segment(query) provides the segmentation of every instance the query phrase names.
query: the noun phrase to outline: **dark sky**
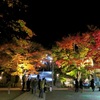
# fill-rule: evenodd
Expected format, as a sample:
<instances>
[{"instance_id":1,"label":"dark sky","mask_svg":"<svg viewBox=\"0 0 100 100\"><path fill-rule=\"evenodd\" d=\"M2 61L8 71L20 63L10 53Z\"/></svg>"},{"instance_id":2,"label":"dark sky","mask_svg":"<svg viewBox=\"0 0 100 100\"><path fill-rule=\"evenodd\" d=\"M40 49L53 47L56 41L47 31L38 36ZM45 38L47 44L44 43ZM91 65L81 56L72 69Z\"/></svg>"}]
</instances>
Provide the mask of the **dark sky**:
<instances>
[{"instance_id":1,"label":"dark sky","mask_svg":"<svg viewBox=\"0 0 100 100\"><path fill-rule=\"evenodd\" d=\"M32 17L32 18L27 21L29 22L30 20L30 27L32 27L32 30L38 35L33 39L36 41L42 44L46 47L51 47L55 42L56 41L61 40L63 36L68 36L68 34L74 34L78 32L86 32L88 30L87 25L92 25L100 27L100 16L98 12L94 8L94 6L89 7L88 3L87 5L87 9L85 5L82 6L82 5L79 6L78 4L73 6L72 3L70 7L66 2L66 4L62 6L63 5L56 5L58 4L52 5L44 5L46 4L38 5L34 9L32 5L33 13L31 13Z\"/></svg>"},{"instance_id":2,"label":"dark sky","mask_svg":"<svg viewBox=\"0 0 100 100\"><path fill-rule=\"evenodd\" d=\"M55 41L62 40L60 39L64 36L67 36L69 34L74 34L78 32L86 32L88 29L87 25L91 25L98 26L99 28L100 24L100 18L99 20L98 16L93 16L91 17L87 16L86 18L83 16L74 16L72 17L71 15L67 16L68 15L64 16L64 15L60 17L61 16L56 15L52 16L52 17L44 15L43 14L42 18L36 19L38 18L34 19L33 27L33 31L37 34L36 41L40 42L41 43L45 46L52 46L50 45L54 44Z\"/></svg>"},{"instance_id":3,"label":"dark sky","mask_svg":"<svg viewBox=\"0 0 100 100\"><path fill-rule=\"evenodd\" d=\"M35 32L37 36L33 37L33 41L40 43L45 47L51 48L52 46L53 44L54 46L55 41L58 41L62 39L62 37L68 36L68 34L72 34L70 35L80 32L85 32L88 30L87 25L91 25L98 26L100 29L100 20L99 9L100 9L96 1L96 6L93 0L93 4L87 3L87 1L84 5L81 1L80 3L75 1L75 2L68 3L67 1L62 3L61 1L53 2L46 2L40 1L37 3L32 2L35 0L19 0L23 2L21 3L20 3L13 8L12 7L8 7L6 3L2 3L1 7L0 5L2 11L1 11L4 15L0 21L1 22L0 25L4 27L0 29L4 31L0 33L4 33L5 31L4 37L7 35L8 36L10 36L11 32L9 30L7 25L8 25L11 20L16 20L20 19L24 20L27 24L26 26L30 28L34 32ZM25 5L28 5L26 8ZM4 1L6 0L2 0L2 2ZM7 33L5 30L7 29ZM25 11L26 9L26 13Z\"/></svg>"}]
</instances>

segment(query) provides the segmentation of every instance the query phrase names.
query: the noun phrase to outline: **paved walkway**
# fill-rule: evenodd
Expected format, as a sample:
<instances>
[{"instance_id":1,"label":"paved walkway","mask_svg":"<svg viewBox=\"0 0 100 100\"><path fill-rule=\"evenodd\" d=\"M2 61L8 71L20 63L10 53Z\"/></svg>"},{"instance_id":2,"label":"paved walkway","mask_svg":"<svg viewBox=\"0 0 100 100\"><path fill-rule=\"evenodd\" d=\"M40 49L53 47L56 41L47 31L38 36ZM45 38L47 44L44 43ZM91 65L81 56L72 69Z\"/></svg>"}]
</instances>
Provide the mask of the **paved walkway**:
<instances>
[{"instance_id":1,"label":"paved walkway","mask_svg":"<svg viewBox=\"0 0 100 100\"><path fill-rule=\"evenodd\" d=\"M24 93L18 97L13 100L45 100L45 95L44 93L44 98L40 98L39 99L38 94L33 94L29 92L26 92Z\"/></svg>"},{"instance_id":2,"label":"paved walkway","mask_svg":"<svg viewBox=\"0 0 100 100\"><path fill-rule=\"evenodd\" d=\"M20 95L14 99L12 100L56 100L54 99L61 100L100 100L100 90L99 92L97 88L94 93L93 91L92 93L92 90L90 89L85 89L83 93L80 92L76 93L75 93L73 89L61 88L55 88L57 87L53 88L53 91L51 92L49 91L45 93L47 94L44 94L44 98L39 98L38 96L38 92L37 94L33 94L30 92L25 92ZM11 90L20 90L20 88L11 88ZM2 90L7 90L7 88L0 88L0 92ZM4 99L0 98L0 100L6 100ZM12 93L8 96L12 96L10 95L15 93ZM9 99L5 99L7 100ZM10 98L9 100L11 100Z\"/></svg>"},{"instance_id":3,"label":"paved walkway","mask_svg":"<svg viewBox=\"0 0 100 100\"><path fill-rule=\"evenodd\" d=\"M58 91L54 90L54 91L50 93L48 92L46 95L47 99L46 97L46 100L100 100L100 90L99 92L97 88L94 92L93 92L91 88L89 89L84 89L84 91L83 92L79 91L80 92L76 92L73 90L56 90Z\"/></svg>"},{"instance_id":4,"label":"paved walkway","mask_svg":"<svg viewBox=\"0 0 100 100\"><path fill-rule=\"evenodd\" d=\"M0 88L0 91L2 95L1 94L0 100L6 100L4 99L9 100L11 100L12 97L15 97L11 95L15 95L16 90L17 92L20 91L20 93L16 93L20 96L18 96L14 99L12 100L45 100L45 95L44 93L44 98L39 98L38 96L38 92L37 94L33 94L30 92L22 92L20 88L10 88L10 93L8 92L8 88ZM1 97L4 96L6 97Z\"/></svg>"},{"instance_id":5,"label":"paved walkway","mask_svg":"<svg viewBox=\"0 0 100 100\"><path fill-rule=\"evenodd\" d=\"M24 93L18 97L13 100L46 100L46 93L44 93L44 97L43 98L39 98L38 96L38 92L37 94L33 94L29 92L26 92ZM56 87L52 90L69 90L66 88L56 88ZM49 90L48 92L50 92Z\"/></svg>"},{"instance_id":6,"label":"paved walkway","mask_svg":"<svg viewBox=\"0 0 100 100\"><path fill-rule=\"evenodd\" d=\"M34 95L32 93L28 92L26 92L15 99L13 100L56 100L54 99L61 100L100 100L100 95L99 97L100 93L97 88L94 93L93 91L92 93L92 90L90 89L84 89L84 91L82 94L81 92L75 93L73 89L61 88L54 88L52 92L46 92L48 93L44 94L44 98L40 98L39 99L38 94ZM69 91L64 91L67 90Z\"/></svg>"}]
</instances>

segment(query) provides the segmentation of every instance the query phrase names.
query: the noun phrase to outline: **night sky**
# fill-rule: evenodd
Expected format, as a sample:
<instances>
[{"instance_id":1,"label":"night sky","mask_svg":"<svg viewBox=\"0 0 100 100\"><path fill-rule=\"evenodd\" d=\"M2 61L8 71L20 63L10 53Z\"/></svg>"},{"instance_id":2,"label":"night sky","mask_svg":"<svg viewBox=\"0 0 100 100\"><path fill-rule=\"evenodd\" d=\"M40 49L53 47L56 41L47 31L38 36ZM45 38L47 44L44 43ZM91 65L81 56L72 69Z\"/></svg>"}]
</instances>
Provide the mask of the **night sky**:
<instances>
[{"instance_id":1,"label":"night sky","mask_svg":"<svg viewBox=\"0 0 100 100\"><path fill-rule=\"evenodd\" d=\"M79 32L87 32L88 30L87 24L88 25L93 25L99 27L100 27L100 16L97 15L99 14L88 13L87 12L85 13L81 12L81 13L77 11L78 12L74 12L74 10L71 11L67 10L57 9L56 11L52 10L48 11L49 10L44 10L44 12L43 9L38 11L38 14L33 17L33 25L32 27L33 31L37 34L37 38L36 36L35 41L36 41L43 44L46 47L50 47L56 42L54 41L58 41L62 39L62 37L67 36L69 35L67 34L75 34Z\"/></svg>"},{"instance_id":2,"label":"night sky","mask_svg":"<svg viewBox=\"0 0 100 100\"><path fill-rule=\"evenodd\" d=\"M20 4L14 7L15 8L5 7L8 6L2 3L1 2L2 6L0 6L2 11L1 11L4 15L0 21L0 27L3 31L2 34L5 31L5 36L10 34L9 30L8 28L7 33L5 30L7 29L6 27L9 23L10 20L16 20L21 19L25 21L27 23L26 26L30 28L38 36L33 37L33 39L32 40L41 44L45 47L50 48L55 44L55 41L58 41L62 39L62 37L68 36L68 34L72 34L71 35L75 34L79 32L87 32L88 30L87 24L88 25L93 25L98 27L99 29L100 27L100 17L98 9L99 10L99 6L96 5L96 7L94 5L94 1L92 6L92 3L91 5L87 3L84 6L82 2L80 3L72 2L70 3L66 1L65 3L58 2L58 1L54 3L46 2L41 1L37 3L34 3L33 0L19 0L26 5L29 5L26 8ZM26 12L25 13L25 8L28 11ZM97 6L98 8L97 10L96 8ZM3 29L2 27L3 24Z\"/></svg>"}]
</instances>

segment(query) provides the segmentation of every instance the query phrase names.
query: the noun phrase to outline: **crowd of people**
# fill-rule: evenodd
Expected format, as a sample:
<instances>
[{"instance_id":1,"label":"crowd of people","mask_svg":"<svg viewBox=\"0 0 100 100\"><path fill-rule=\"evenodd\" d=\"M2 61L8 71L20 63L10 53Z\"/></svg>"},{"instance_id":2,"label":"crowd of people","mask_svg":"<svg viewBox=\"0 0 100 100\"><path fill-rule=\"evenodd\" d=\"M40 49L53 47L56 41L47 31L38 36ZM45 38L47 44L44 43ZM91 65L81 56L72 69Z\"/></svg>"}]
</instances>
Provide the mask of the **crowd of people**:
<instances>
[{"instance_id":1,"label":"crowd of people","mask_svg":"<svg viewBox=\"0 0 100 100\"><path fill-rule=\"evenodd\" d=\"M22 80L22 91L25 91L29 92L29 90L32 94L36 94L37 92L38 91L39 91L38 94L39 97L42 98L43 98L43 94L47 89L47 83L45 78L44 76L41 80L40 77L41 76L37 75L37 78L30 78L28 74L28 76L26 79L26 75L23 75ZM26 86L26 91L25 89L25 84Z\"/></svg>"}]
</instances>

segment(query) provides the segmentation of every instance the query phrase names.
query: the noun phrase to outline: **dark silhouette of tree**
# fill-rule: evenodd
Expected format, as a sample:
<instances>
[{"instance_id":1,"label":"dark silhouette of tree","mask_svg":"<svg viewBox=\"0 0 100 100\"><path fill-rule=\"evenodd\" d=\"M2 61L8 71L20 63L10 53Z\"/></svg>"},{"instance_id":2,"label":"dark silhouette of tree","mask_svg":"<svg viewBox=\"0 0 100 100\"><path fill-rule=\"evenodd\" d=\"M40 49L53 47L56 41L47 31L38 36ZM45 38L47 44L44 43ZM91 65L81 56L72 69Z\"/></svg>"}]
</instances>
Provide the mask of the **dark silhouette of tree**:
<instances>
[{"instance_id":1,"label":"dark silhouette of tree","mask_svg":"<svg viewBox=\"0 0 100 100\"><path fill-rule=\"evenodd\" d=\"M25 25L29 27L30 27L28 23L29 18L30 19L29 15L31 15L30 10L31 5L30 5L32 0L0 0L0 10L1 8L0 13L0 43L6 42L5 43L11 40L13 36L22 37L20 38L25 38L26 34L25 34L26 32L21 29L20 24L18 21L21 20L25 21L28 25ZM22 34L23 32L24 34L24 35Z\"/></svg>"}]
</instances>

